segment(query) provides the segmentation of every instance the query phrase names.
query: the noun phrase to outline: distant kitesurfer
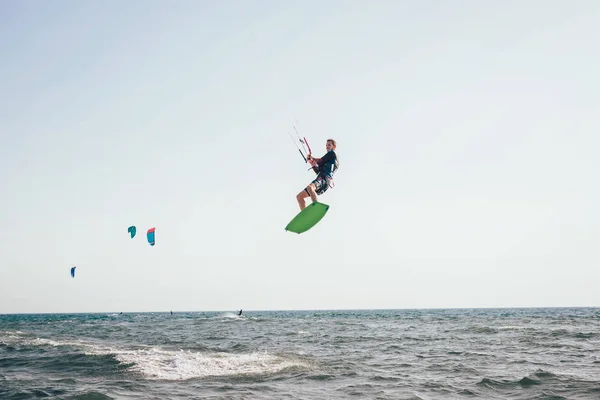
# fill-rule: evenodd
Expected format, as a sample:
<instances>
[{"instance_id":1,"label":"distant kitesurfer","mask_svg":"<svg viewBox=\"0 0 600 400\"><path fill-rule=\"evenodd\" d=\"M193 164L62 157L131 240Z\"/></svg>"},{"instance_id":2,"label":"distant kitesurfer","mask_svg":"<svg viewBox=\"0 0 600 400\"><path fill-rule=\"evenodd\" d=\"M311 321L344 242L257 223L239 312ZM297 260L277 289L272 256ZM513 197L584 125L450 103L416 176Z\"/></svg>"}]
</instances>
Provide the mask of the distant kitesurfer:
<instances>
[{"instance_id":1,"label":"distant kitesurfer","mask_svg":"<svg viewBox=\"0 0 600 400\"><path fill-rule=\"evenodd\" d=\"M305 198L310 197L313 202L317 202L317 195L321 195L330 187L333 175L338 168L339 164L335 151L336 147L336 142L333 138L326 141L326 147L327 153L321 158L315 158L310 154L308 154L307 159L310 163L317 174L316 178L304 189L299 193L297 195L297 200L301 210L302 210L306 207Z\"/></svg>"},{"instance_id":2,"label":"distant kitesurfer","mask_svg":"<svg viewBox=\"0 0 600 400\"><path fill-rule=\"evenodd\" d=\"M238 316L241 316L242 314L242 309L240 309L238 313Z\"/></svg>"}]
</instances>

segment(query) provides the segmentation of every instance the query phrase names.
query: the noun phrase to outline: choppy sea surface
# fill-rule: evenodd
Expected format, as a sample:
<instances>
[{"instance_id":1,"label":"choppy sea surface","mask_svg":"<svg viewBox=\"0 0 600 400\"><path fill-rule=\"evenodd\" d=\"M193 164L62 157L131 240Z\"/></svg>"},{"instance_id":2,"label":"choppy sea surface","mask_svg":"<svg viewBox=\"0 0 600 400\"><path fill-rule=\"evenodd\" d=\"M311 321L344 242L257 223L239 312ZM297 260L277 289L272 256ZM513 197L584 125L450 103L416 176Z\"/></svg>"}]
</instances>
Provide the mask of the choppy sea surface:
<instances>
[{"instance_id":1,"label":"choppy sea surface","mask_svg":"<svg viewBox=\"0 0 600 400\"><path fill-rule=\"evenodd\" d=\"M600 308L547 308L540 309L357 310L333 311L246 311L240 316L232 312L145 313L0 315L0 399L367 399L600 399Z\"/></svg>"}]
</instances>

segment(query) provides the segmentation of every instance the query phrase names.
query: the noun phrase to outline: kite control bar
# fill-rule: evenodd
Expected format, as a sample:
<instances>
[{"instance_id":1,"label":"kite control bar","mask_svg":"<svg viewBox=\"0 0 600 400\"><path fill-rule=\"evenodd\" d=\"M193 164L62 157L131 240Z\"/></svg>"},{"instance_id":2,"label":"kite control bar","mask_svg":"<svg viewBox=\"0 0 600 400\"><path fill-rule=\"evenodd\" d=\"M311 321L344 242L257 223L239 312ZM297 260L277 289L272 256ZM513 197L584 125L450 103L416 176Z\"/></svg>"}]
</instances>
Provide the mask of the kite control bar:
<instances>
[{"instance_id":1,"label":"kite control bar","mask_svg":"<svg viewBox=\"0 0 600 400\"><path fill-rule=\"evenodd\" d=\"M312 152L307 140L306 139L304 136L303 140L304 138L304 143L305 143L308 149L308 154L312 154Z\"/></svg>"},{"instance_id":2,"label":"kite control bar","mask_svg":"<svg viewBox=\"0 0 600 400\"><path fill-rule=\"evenodd\" d=\"M295 125L293 125L293 127L297 135L297 139L302 145L304 152L302 151L292 136L288 131L290 137L296 146L298 150L305 162L305 163L309 163L309 158L311 158L312 151L308 142L306 138L304 137L301 138L297 129ZM314 167L312 167L308 170L312 170L311 169L317 173L319 172L317 170L316 172Z\"/></svg>"},{"instance_id":3,"label":"kite control bar","mask_svg":"<svg viewBox=\"0 0 600 400\"><path fill-rule=\"evenodd\" d=\"M305 162L306 164L308 161L306 157L302 151L299 147L298 145L290 134L290 137L296 146L298 150Z\"/></svg>"},{"instance_id":4,"label":"kite control bar","mask_svg":"<svg viewBox=\"0 0 600 400\"><path fill-rule=\"evenodd\" d=\"M295 125L293 125L293 127L297 135L298 140L302 145L304 152L302 151L296 142L293 138L291 134L289 134L292 140L296 146L299 152L305 161L305 163L308 163L308 157L312 152L310 147L305 137L301 138L297 129Z\"/></svg>"}]
</instances>

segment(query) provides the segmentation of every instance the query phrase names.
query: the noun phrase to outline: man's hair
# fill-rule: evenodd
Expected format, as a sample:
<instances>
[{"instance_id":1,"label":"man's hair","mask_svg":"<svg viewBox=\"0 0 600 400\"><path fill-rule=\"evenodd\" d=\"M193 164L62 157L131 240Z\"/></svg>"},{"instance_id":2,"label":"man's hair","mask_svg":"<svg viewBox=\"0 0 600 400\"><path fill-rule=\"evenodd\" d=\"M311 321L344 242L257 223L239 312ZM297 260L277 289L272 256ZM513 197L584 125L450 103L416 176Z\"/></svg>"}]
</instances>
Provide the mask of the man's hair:
<instances>
[{"instance_id":1,"label":"man's hair","mask_svg":"<svg viewBox=\"0 0 600 400\"><path fill-rule=\"evenodd\" d=\"M329 142L331 142L334 147L338 146L337 145L335 140L330 138L326 140Z\"/></svg>"}]
</instances>

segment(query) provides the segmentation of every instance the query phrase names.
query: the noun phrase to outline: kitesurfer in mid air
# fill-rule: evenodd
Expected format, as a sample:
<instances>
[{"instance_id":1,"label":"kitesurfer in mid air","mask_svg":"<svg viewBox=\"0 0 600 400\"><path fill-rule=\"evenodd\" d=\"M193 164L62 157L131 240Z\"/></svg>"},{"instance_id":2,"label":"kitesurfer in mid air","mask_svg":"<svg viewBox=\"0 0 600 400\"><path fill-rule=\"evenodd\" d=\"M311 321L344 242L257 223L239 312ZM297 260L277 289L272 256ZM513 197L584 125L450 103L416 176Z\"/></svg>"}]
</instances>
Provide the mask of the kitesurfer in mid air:
<instances>
[{"instance_id":1,"label":"kitesurfer in mid air","mask_svg":"<svg viewBox=\"0 0 600 400\"><path fill-rule=\"evenodd\" d=\"M313 202L317 202L317 196L323 194L329 187L331 183L333 175L338 168L339 163L335 152L336 146L336 142L333 138L326 141L326 147L327 153L321 158L315 158L310 154L308 154L307 159L310 163L317 174L316 178L304 189L297 195L297 200L301 210L302 210L306 207L305 198L310 197Z\"/></svg>"}]
</instances>

